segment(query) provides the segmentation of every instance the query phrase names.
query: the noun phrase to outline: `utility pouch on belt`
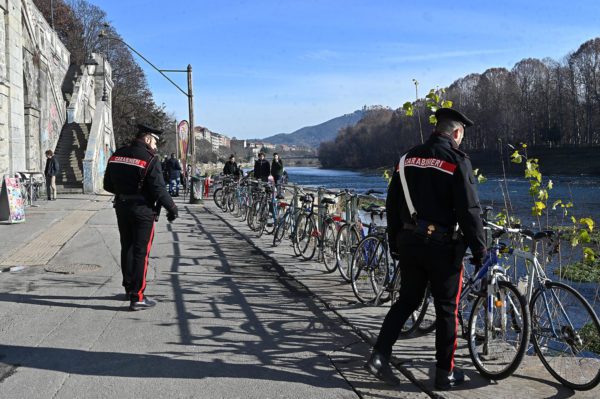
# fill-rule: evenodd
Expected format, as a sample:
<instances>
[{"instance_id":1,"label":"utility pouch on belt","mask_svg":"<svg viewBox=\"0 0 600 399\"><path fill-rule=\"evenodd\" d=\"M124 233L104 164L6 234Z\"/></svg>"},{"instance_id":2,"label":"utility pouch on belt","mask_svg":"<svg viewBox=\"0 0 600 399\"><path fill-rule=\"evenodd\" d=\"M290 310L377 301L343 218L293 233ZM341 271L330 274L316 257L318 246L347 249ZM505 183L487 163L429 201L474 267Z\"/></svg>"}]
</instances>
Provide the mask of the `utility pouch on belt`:
<instances>
[{"instance_id":1,"label":"utility pouch on belt","mask_svg":"<svg viewBox=\"0 0 600 399\"><path fill-rule=\"evenodd\" d=\"M415 223L404 223L404 230L412 230L415 235L428 241L440 244L449 244L458 239L460 235L455 229L451 229L447 227L441 226L435 223L424 220L417 217L417 213L411 199L406 180L404 168L404 165L406 154L401 157L399 165L399 172L406 203L412 220Z\"/></svg>"},{"instance_id":2,"label":"utility pouch on belt","mask_svg":"<svg viewBox=\"0 0 600 399\"><path fill-rule=\"evenodd\" d=\"M452 231L447 228L441 226L437 224L420 219L417 219L414 234L418 236L432 241L436 243L450 243L452 240Z\"/></svg>"}]
</instances>

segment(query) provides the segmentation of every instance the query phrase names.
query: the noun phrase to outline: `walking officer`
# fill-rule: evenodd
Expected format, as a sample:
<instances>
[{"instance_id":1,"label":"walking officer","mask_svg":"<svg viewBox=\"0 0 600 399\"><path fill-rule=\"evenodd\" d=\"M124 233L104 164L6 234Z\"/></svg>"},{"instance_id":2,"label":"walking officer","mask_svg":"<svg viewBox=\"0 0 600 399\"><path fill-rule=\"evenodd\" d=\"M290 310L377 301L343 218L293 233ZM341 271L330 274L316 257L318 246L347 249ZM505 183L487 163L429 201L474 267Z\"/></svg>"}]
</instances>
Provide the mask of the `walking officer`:
<instances>
[{"instance_id":1,"label":"walking officer","mask_svg":"<svg viewBox=\"0 0 600 399\"><path fill-rule=\"evenodd\" d=\"M130 310L135 311L154 307L156 302L144 296L149 255L154 235L154 223L162 206L167 210L167 218L170 223L178 217L177 207L166 190L161 169L160 158L156 155L157 143L162 131L143 125L138 125L138 132L134 141L128 146L118 149L109 159L104 178L104 190L115 194L114 206L117 218L121 244L121 266L125 291L130 301Z\"/></svg>"},{"instance_id":2,"label":"walking officer","mask_svg":"<svg viewBox=\"0 0 600 399\"><path fill-rule=\"evenodd\" d=\"M368 371L388 384L396 385L400 382L393 373L389 363L393 347L405 322L421 303L428 283L431 288L436 314L436 366L435 385L437 389L445 390L464 382L464 373L454 366L454 355L457 344L458 322L457 315L458 301L462 284L462 261L467 244L472 251L474 264L481 264L486 252L480 206L471 164L467 155L458 149L467 128L474 123L458 111L448 108L440 108L435 113L437 121L435 130L426 142L409 150L401 159L391 181L386 202L390 248L393 257L399 261L402 282L398 300L390 309L385 318L371 356L365 366Z\"/></svg>"}]
</instances>

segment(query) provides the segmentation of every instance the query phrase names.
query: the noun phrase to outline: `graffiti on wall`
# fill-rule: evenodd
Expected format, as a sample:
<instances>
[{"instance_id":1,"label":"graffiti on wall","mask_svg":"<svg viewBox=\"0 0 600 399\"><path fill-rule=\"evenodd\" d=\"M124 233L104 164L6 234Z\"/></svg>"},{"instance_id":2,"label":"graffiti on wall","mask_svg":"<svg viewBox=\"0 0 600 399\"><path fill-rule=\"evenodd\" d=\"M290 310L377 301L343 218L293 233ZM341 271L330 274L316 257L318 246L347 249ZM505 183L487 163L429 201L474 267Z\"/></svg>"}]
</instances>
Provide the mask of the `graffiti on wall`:
<instances>
[{"instance_id":1,"label":"graffiti on wall","mask_svg":"<svg viewBox=\"0 0 600 399\"><path fill-rule=\"evenodd\" d=\"M60 127L61 123L59 115L55 104L53 103L49 109L47 124L44 126L44 130L42 132L42 142L43 148L48 149L54 149L57 142L60 131Z\"/></svg>"},{"instance_id":2,"label":"graffiti on wall","mask_svg":"<svg viewBox=\"0 0 600 399\"><path fill-rule=\"evenodd\" d=\"M96 171L95 182L102 182L103 178L106 168L108 160L112 155L114 151L111 144L110 135L106 134L105 133L103 143L101 146L97 146L96 151Z\"/></svg>"}]
</instances>

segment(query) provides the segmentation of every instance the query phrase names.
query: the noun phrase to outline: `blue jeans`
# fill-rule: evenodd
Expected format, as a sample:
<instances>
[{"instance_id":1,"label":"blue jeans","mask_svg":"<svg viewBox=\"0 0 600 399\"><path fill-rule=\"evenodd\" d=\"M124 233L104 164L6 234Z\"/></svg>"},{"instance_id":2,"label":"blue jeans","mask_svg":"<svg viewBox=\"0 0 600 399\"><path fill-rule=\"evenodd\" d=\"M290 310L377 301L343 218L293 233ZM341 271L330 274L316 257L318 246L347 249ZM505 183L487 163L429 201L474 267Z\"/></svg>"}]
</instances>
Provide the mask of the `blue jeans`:
<instances>
[{"instance_id":1,"label":"blue jeans","mask_svg":"<svg viewBox=\"0 0 600 399\"><path fill-rule=\"evenodd\" d=\"M179 189L180 179L178 176L177 178L171 179L169 185L169 194L178 196L179 194Z\"/></svg>"}]
</instances>

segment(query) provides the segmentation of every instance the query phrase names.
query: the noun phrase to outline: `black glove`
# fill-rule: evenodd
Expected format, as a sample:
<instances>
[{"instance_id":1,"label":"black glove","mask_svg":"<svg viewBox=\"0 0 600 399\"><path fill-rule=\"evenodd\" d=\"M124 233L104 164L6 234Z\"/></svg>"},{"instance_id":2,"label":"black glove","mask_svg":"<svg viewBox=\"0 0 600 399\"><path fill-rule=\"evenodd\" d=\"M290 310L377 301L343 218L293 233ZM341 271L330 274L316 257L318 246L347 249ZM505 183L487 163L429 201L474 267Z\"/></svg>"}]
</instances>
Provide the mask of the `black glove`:
<instances>
[{"instance_id":1,"label":"black glove","mask_svg":"<svg viewBox=\"0 0 600 399\"><path fill-rule=\"evenodd\" d=\"M171 210L168 211L167 216L167 220L170 222L174 221L178 216L178 211L177 207L176 207Z\"/></svg>"},{"instance_id":2,"label":"black glove","mask_svg":"<svg viewBox=\"0 0 600 399\"><path fill-rule=\"evenodd\" d=\"M479 267L483 265L484 260L487 256L487 252L484 248L483 250L473 254L473 256L470 260L470 262L474 265Z\"/></svg>"}]
</instances>

